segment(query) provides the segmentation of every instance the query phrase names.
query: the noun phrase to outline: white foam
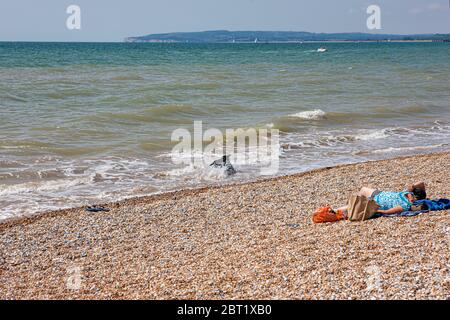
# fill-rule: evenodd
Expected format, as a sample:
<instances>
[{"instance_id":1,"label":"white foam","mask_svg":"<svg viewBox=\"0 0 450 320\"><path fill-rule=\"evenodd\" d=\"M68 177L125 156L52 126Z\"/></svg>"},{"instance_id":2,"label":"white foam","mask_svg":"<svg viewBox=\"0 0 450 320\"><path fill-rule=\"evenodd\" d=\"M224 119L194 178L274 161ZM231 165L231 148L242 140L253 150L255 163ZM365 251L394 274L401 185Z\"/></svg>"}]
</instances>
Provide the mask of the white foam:
<instances>
[{"instance_id":1,"label":"white foam","mask_svg":"<svg viewBox=\"0 0 450 320\"><path fill-rule=\"evenodd\" d=\"M25 149L29 147L30 146L24 145L22 146L0 146L0 148L5 149Z\"/></svg>"},{"instance_id":2,"label":"white foam","mask_svg":"<svg viewBox=\"0 0 450 320\"><path fill-rule=\"evenodd\" d=\"M320 109L316 109L314 110L304 111L300 112L290 115L290 117L294 117L299 118L311 120L318 120L325 119L326 117L326 112Z\"/></svg>"},{"instance_id":3,"label":"white foam","mask_svg":"<svg viewBox=\"0 0 450 320\"><path fill-rule=\"evenodd\" d=\"M389 137L389 134L388 134L386 129L382 129L380 130L376 130L371 132L359 134L358 134L353 137L357 140L361 140L365 141L370 140L383 139Z\"/></svg>"},{"instance_id":4,"label":"white foam","mask_svg":"<svg viewBox=\"0 0 450 320\"><path fill-rule=\"evenodd\" d=\"M182 168L178 168L170 170L164 173L167 174L169 176L180 176L189 174L194 172L197 169L192 165L188 166L186 166Z\"/></svg>"},{"instance_id":5,"label":"white foam","mask_svg":"<svg viewBox=\"0 0 450 320\"><path fill-rule=\"evenodd\" d=\"M373 150L372 153L388 153L397 152L408 151L423 150L437 148L442 147L447 145L445 144L436 144L434 145L424 146L404 147L392 147L381 149Z\"/></svg>"},{"instance_id":6,"label":"white foam","mask_svg":"<svg viewBox=\"0 0 450 320\"><path fill-rule=\"evenodd\" d=\"M89 177L84 177L79 179L72 179L70 180L66 179L56 180L41 182L31 182L13 185L0 185L0 196L9 196L13 195L30 193L48 191L55 191L63 189L65 190L69 187L72 187L83 184L87 184L91 181Z\"/></svg>"},{"instance_id":7,"label":"white foam","mask_svg":"<svg viewBox=\"0 0 450 320\"><path fill-rule=\"evenodd\" d=\"M219 168L214 168L207 166L201 167L197 167L190 165L182 168L178 168L170 170L165 172L166 175L173 177L180 177L188 180L192 182L211 181L221 181L227 178L225 171Z\"/></svg>"}]
</instances>

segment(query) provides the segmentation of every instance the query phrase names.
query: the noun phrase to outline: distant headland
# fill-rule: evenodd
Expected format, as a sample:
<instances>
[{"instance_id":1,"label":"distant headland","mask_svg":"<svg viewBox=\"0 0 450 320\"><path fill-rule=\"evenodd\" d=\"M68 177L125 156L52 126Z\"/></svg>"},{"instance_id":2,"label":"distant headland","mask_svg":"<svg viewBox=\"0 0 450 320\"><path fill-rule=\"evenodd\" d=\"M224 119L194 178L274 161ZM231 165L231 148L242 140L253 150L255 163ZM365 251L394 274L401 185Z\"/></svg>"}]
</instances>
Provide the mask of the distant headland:
<instances>
[{"instance_id":1,"label":"distant headland","mask_svg":"<svg viewBox=\"0 0 450 320\"><path fill-rule=\"evenodd\" d=\"M289 31L238 31L216 30L214 31L192 32L181 32L158 34L151 34L142 36L128 37L123 40L126 42L142 42L165 43L288 43L311 42L320 42L327 41L332 42L377 41L425 41L450 42L450 34L415 34L409 35L387 34L357 33L317 33Z\"/></svg>"}]
</instances>

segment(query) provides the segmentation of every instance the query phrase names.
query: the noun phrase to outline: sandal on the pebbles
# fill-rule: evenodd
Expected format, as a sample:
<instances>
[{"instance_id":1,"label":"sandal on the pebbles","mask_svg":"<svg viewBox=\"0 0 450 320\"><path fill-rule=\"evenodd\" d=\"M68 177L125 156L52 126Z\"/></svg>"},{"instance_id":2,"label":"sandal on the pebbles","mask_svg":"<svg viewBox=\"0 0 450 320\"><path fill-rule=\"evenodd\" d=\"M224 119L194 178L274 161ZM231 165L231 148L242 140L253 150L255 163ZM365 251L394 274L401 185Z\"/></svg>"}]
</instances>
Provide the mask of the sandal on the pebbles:
<instances>
[{"instance_id":1,"label":"sandal on the pebbles","mask_svg":"<svg viewBox=\"0 0 450 320\"><path fill-rule=\"evenodd\" d=\"M86 208L85 211L92 212L109 212L110 210L110 209L100 206L90 206Z\"/></svg>"}]
</instances>

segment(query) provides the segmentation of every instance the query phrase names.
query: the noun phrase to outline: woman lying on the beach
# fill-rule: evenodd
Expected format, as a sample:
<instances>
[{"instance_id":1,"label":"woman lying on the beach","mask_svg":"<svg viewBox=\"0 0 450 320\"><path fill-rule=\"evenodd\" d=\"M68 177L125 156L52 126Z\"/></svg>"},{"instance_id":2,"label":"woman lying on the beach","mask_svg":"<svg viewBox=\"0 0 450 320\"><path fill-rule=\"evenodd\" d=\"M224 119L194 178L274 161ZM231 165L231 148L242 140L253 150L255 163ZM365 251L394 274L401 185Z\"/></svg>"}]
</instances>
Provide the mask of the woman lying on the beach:
<instances>
[{"instance_id":1,"label":"woman lying on the beach","mask_svg":"<svg viewBox=\"0 0 450 320\"><path fill-rule=\"evenodd\" d=\"M415 201L426 199L426 191L424 182L420 182L410 186L406 191L399 192L385 191L364 187L359 190L358 195L373 199L379 206L377 213L384 214L393 214L411 210L411 207ZM318 209L313 216L313 222L319 223L322 222L332 222L347 219L347 214L348 206L344 206L334 210L329 206Z\"/></svg>"}]
</instances>

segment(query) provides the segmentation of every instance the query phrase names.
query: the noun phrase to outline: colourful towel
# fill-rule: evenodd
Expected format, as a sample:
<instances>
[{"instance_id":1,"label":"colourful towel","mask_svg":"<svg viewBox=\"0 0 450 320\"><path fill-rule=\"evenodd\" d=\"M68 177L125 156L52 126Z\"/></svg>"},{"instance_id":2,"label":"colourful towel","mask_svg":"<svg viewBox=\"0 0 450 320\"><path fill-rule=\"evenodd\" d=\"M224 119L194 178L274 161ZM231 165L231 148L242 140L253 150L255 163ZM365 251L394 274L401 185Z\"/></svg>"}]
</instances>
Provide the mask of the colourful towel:
<instances>
[{"instance_id":1,"label":"colourful towel","mask_svg":"<svg viewBox=\"0 0 450 320\"><path fill-rule=\"evenodd\" d=\"M421 210L417 211L404 211L400 213L390 214L382 214L378 213L373 216L373 218L386 217L410 217L419 215L423 213L430 212L427 210Z\"/></svg>"},{"instance_id":2,"label":"colourful towel","mask_svg":"<svg viewBox=\"0 0 450 320\"><path fill-rule=\"evenodd\" d=\"M423 200L419 200L414 202L413 205L424 205L428 210L433 211L442 210L446 210L450 209L450 200L448 199L438 199L430 200L427 199Z\"/></svg>"},{"instance_id":3,"label":"colourful towel","mask_svg":"<svg viewBox=\"0 0 450 320\"><path fill-rule=\"evenodd\" d=\"M419 200L414 202L413 205L417 206L424 205L428 208L427 210L409 211L405 211L400 213L390 214L380 214L378 213L373 216L373 218L384 217L410 217L415 216L431 211L445 210L449 210L450 208L450 200L448 199L443 199L431 200L425 199L427 200Z\"/></svg>"}]
</instances>

